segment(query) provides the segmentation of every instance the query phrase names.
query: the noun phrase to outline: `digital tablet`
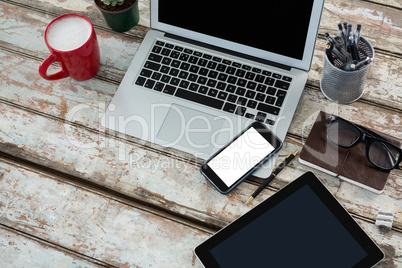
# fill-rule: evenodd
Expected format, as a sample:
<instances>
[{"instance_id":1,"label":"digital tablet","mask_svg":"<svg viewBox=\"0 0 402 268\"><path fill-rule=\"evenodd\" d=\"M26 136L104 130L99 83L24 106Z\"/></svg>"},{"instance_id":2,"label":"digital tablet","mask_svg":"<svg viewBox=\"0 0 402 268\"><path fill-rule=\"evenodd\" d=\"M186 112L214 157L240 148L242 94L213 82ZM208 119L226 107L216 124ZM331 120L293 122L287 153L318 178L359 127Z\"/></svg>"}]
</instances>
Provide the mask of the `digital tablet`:
<instances>
[{"instance_id":1,"label":"digital tablet","mask_svg":"<svg viewBox=\"0 0 402 268\"><path fill-rule=\"evenodd\" d=\"M205 267L327 267L372 267L378 263L384 258L384 254L343 207L325 187L312 172L308 172L303 175L245 214L201 244L195 250L195 254Z\"/></svg>"}]
</instances>

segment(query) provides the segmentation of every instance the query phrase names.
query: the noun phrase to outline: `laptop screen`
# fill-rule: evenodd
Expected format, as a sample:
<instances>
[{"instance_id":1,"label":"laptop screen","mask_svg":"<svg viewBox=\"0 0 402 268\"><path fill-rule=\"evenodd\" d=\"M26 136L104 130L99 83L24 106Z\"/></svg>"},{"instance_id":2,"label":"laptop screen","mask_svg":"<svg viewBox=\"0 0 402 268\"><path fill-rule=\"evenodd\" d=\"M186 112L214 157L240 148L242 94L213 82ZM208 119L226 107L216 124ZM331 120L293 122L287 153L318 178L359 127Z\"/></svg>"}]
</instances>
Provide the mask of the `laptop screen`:
<instances>
[{"instance_id":1,"label":"laptop screen","mask_svg":"<svg viewBox=\"0 0 402 268\"><path fill-rule=\"evenodd\" d=\"M234 42L275 53L297 59L302 59L313 5L313 0L298 1L242 1L224 0L218 1L214 0L200 1L166 0L159 0L159 20L160 22Z\"/></svg>"},{"instance_id":2,"label":"laptop screen","mask_svg":"<svg viewBox=\"0 0 402 268\"><path fill-rule=\"evenodd\" d=\"M259 1L219 0L192 1L176 0L151 0L151 27L171 34L202 42L259 58L306 70L310 69L316 39L324 0L316 0L294 1L287 0L275 1Z\"/></svg>"}]
</instances>

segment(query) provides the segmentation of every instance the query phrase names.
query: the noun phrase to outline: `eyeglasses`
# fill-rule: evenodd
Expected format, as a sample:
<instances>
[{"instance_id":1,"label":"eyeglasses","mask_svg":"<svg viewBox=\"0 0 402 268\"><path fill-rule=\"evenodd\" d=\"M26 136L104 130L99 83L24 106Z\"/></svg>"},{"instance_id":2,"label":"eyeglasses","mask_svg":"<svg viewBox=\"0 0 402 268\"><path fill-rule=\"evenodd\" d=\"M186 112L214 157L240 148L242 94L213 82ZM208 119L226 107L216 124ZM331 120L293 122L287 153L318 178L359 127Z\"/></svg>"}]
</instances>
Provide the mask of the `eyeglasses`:
<instances>
[{"instance_id":1,"label":"eyeglasses","mask_svg":"<svg viewBox=\"0 0 402 268\"><path fill-rule=\"evenodd\" d=\"M394 169L401 169L402 155L402 150L381 136L359 125L356 125L344 119L334 115L330 115L327 131L327 139L334 144L342 148L350 148L357 145L362 141L366 141L366 156L369 162L381 170L386 171Z\"/></svg>"}]
</instances>

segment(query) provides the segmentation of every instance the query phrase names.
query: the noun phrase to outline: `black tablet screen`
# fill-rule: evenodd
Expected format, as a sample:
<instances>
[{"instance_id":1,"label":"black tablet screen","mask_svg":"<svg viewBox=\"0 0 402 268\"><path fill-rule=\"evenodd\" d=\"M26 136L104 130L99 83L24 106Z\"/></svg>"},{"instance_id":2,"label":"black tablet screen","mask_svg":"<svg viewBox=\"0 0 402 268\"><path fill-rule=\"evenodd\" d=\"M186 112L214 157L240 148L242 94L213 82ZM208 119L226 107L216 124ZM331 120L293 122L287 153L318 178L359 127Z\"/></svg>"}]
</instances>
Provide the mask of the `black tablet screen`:
<instances>
[{"instance_id":1,"label":"black tablet screen","mask_svg":"<svg viewBox=\"0 0 402 268\"><path fill-rule=\"evenodd\" d=\"M262 263L269 267L299 267L303 264L321 267L351 267L367 256L367 252L359 245L350 233L331 212L316 194L309 185L305 185L288 197L261 215L210 250L211 254L221 267L261 267Z\"/></svg>"}]
</instances>

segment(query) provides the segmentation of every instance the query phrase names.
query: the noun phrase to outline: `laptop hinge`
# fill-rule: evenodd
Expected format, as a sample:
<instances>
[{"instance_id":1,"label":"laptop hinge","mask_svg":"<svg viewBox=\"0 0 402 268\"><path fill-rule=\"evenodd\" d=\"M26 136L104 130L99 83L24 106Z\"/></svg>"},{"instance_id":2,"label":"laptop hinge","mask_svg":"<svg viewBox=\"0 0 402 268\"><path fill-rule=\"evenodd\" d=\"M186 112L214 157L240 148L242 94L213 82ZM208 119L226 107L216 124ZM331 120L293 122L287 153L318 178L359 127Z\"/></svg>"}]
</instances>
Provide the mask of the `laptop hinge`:
<instances>
[{"instance_id":1,"label":"laptop hinge","mask_svg":"<svg viewBox=\"0 0 402 268\"><path fill-rule=\"evenodd\" d=\"M167 33L165 33L165 37L166 37L193 44L199 46L203 47L217 51L229 54L234 56L241 57L245 59L255 61L264 64L283 69L289 71L291 70L291 67L289 66L277 63L267 60L252 56L242 53L223 48L205 43L186 38L171 34Z\"/></svg>"}]
</instances>

